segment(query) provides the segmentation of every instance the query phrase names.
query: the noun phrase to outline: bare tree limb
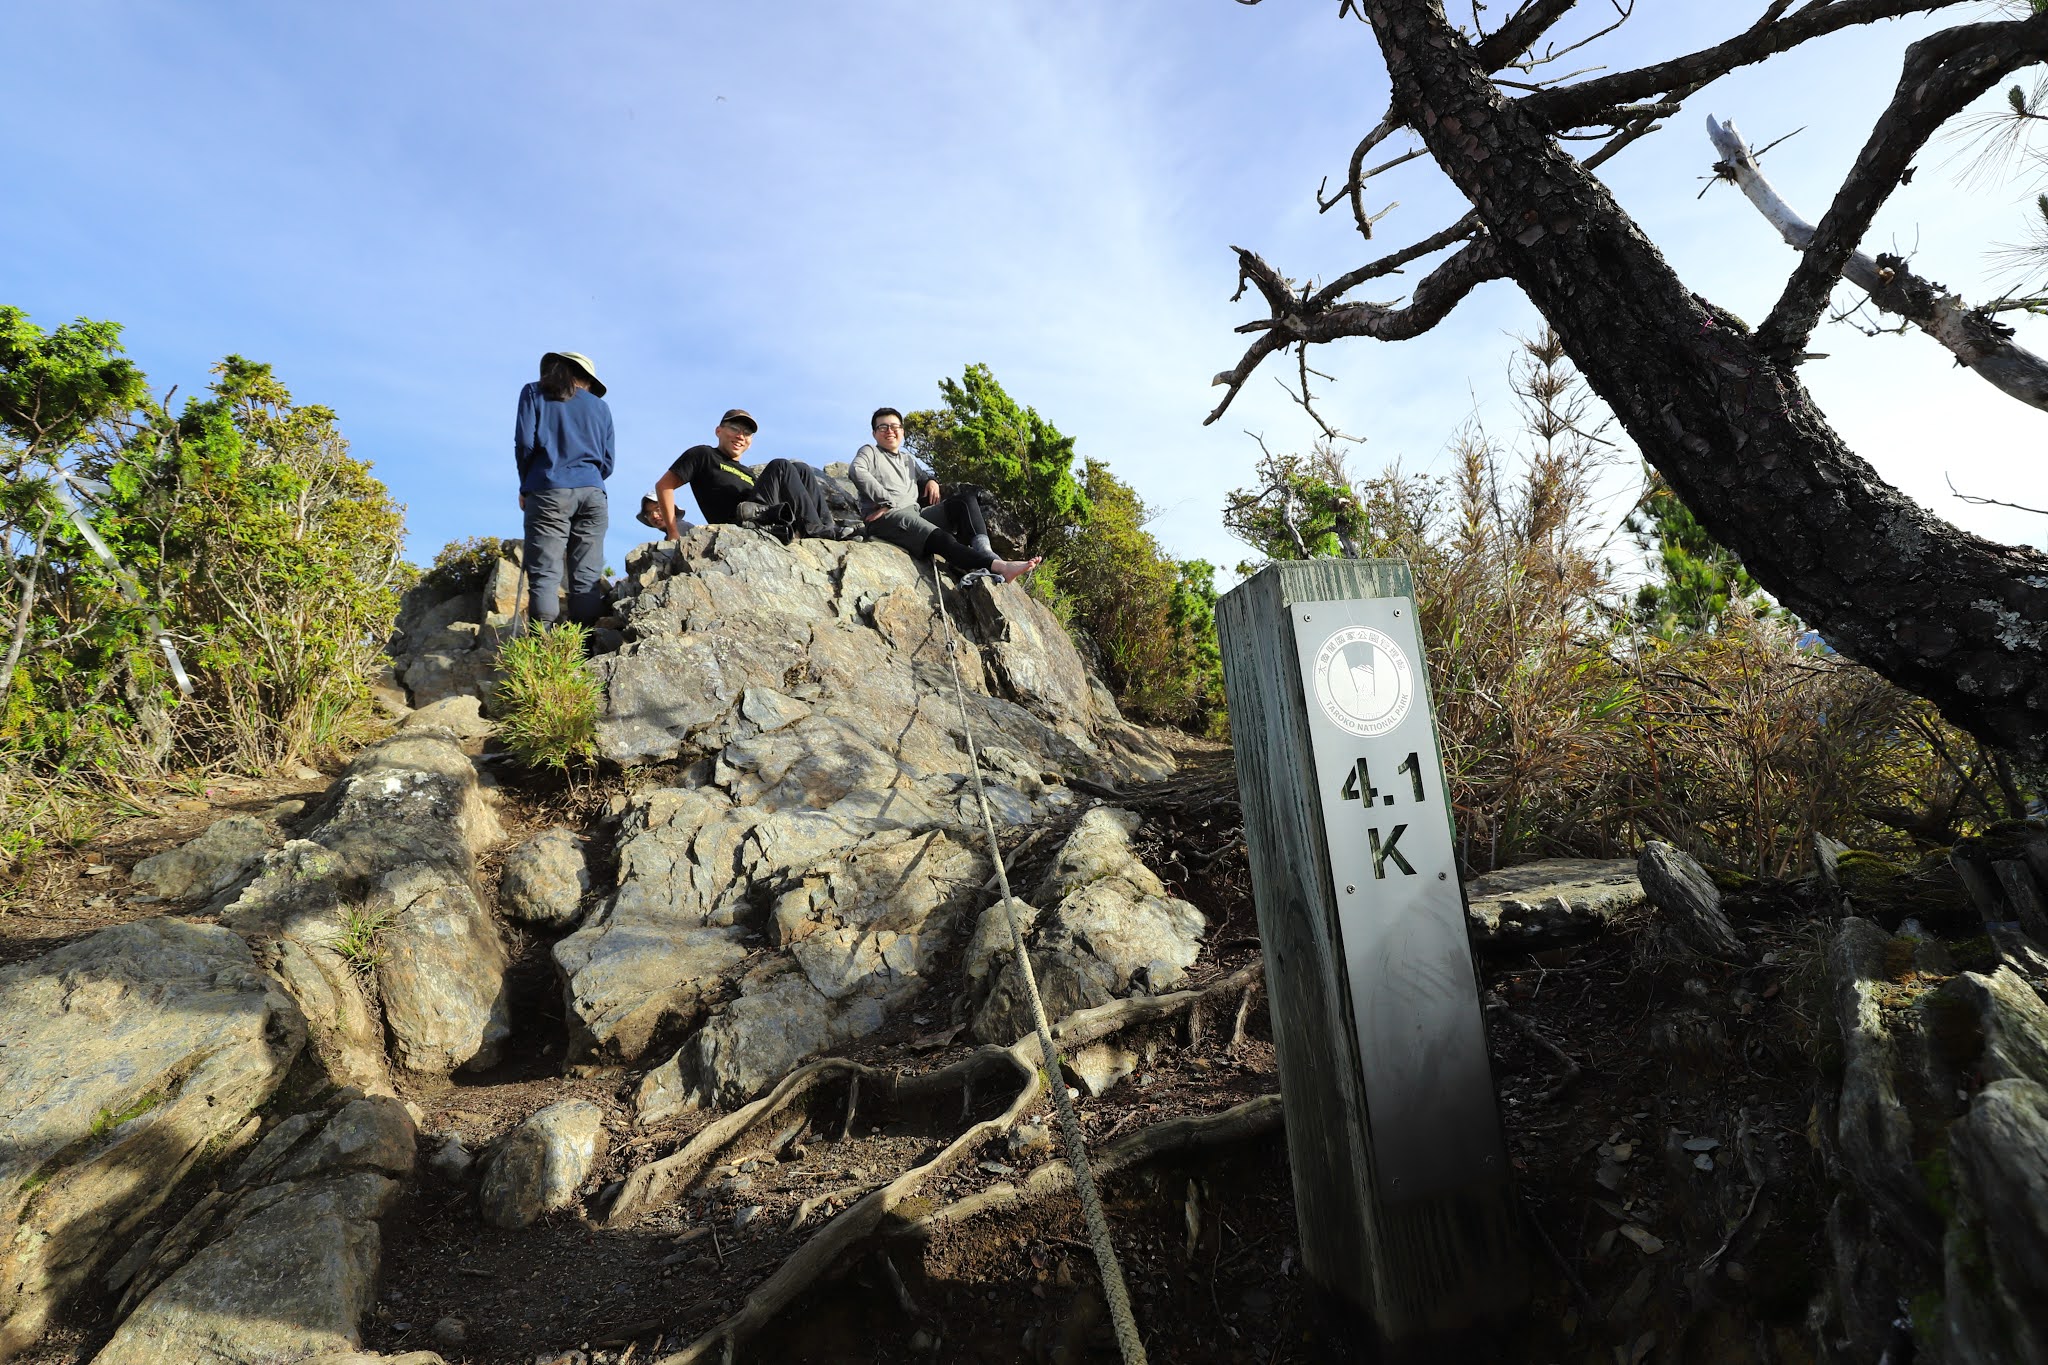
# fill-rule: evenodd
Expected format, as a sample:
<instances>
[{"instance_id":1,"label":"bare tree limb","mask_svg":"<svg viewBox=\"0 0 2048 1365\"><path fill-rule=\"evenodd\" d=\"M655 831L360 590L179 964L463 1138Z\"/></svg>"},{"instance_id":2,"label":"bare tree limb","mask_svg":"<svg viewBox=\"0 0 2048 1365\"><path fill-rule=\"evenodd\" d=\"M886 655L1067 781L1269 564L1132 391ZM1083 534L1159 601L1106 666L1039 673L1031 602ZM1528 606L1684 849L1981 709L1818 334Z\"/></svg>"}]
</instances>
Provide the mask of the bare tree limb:
<instances>
[{"instance_id":1,"label":"bare tree limb","mask_svg":"<svg viewBox=\"0 0 2048 1365\"><path fill-rule=\"evenodd\" d=\"M1740 67L1752 65L1818 37L1878 20L1950 7L1965 0L1833 0L1826 4L1810 4L1786 17L1787 0L1773 0L1761 18L1742 33L1719 44L1669 60L1564 87L1530 94L1517 102L1520 110L1540 126L1554 130L1577 127L1603 120L1606 112L1617 106L1654 98L1677 87L1698 88Z\"/></svg>"},{"instance_id":2,"label":"bare tree limb","mask_svg":"<svg viewBox=\"0 0 2048 1365\"><path fill-rule=\"evenodd\" d=\"M1347 337L1368 337L1387 341L1412 338L1430 330L1477 286L1504 273L1488 239L1472 242L1437 267L1417 285L1406 308L1374 303L1321 303L1328 290L1304 300L1291 285L1255 253L1237 247L1244 276L1258 284L1272 309L1272 316L1237 329L1262 333L1232 370L1217 375L1213 384L1229 386L1223 399L1203 423L1211 424L1227 410L1242 386L1266 356L1298 342L1322 342ZM1409 260L1423 252L1419 246L1399 255Z\"/></svg>"},{"instance_id":3,"label":"bare tree limb","mask_svg":"<svg viewBox=\"0 0 2048 1365\"><path fill-rule=\"evenodd\" d=\"M2038 515L2048 516L2048 509L2037 508L2007 501L1974 495L1962 494L1954 485L1952 479L1944 475L1953 496L1964 502L1977 505L1994 505Z\"/></svg>"},{"instance_id":4,"label":"bare tree limb","mask_svg":"<svg viewBox=\"0 0 2048 1365\"><path fill-rule=\"evenodd\" d=\"M1906 269L1903 260L1851 251L1842 269L1842 278L1866 292L1878 307L1908 320L1955 355L1957 360L2003 392L2028 405L2048 411L2048 362L2012 342L2012 330ZM1789 245L1804 250L1815 232L1779 195L1759 169L1754 155L1731 121L1723 124L1708 116L1708 133L1720 158L1714 168L1717 174L1735 184Z\"/></svg>"},{"instance_id":5,"label":"bare tree limb","mask_svg":"<svg viewBox=\"0 0 2048 1365\"><path fill-rule=\"evenodd\" d=\"M2024 20L1960 26L1923 38L1908 49L1895 96L1872 130L1856 163L1815 230L1780 298L1756 333L1756 343L1767 353L1789 357L1803 350L1837 279L1876 214L1934 131L2005 75L2048 57L2048 10Z\"/></svg>"}]
</instances>

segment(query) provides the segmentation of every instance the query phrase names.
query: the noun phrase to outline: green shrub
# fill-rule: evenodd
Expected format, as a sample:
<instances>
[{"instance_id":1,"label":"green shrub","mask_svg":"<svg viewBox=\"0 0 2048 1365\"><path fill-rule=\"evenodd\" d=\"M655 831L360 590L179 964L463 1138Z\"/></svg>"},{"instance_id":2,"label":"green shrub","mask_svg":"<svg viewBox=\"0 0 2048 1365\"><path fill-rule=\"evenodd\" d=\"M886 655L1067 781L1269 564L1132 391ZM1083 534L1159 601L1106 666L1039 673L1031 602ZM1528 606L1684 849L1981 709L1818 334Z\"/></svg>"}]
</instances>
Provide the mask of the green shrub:
<instances>
[{"instance_id":1,"label":"green shrub","mask_svg":"<svg viewBox=\"0 0 2048 1365\"><path fill-rule=\"evenodd\" d=\"M382 662L379 648L410 570L399 560L404 513L364 462L351 457L330 408L297 404L267 366L232 355L216 367L209 391L174 414L150 398L139 372L119 357L119 327L81 322L45 335L15 309L0 309L0 446L10 461L0 536L18 582L6 614L13 620L27 580L18 563L31 556L38 567L18 666L6 681L0 738L9 759L35 773L141 774L172 760L261 770L353 746L378 722L367 687ZM89 524L120 565L110 570L56 499L65 476L94 489ZM193 685L189 698L176 692L159 636L174 641ZM28 400L72 402L72 418L53 425Z\"/></svg>"},{"instance_id":2,"label":"green shrub","mask_svg":"<svg viewBox=\"0 0 2048 1365\"><path fill-rule=\"evenodd\" d=\"M511 542L488 536L467 538L448 542L438 553L431 565L420 578L420 585L433 598L443 598L481 589L496 562L507 555Z\"/></svg>"},{"instance_id":3,"label":"green shrub","mask_svg":"<svg viewBox=\"0 0 2048 1365\"><path fill-rule=\"evenodd\" d=\"M602 702L597 680L585 666L586 628L567 623L549 627L534 627L506 643L499 651L497 665L500 676L493 693L499 733L515 757L531 767L553 767L566 771L573 762L587 762L596 755L596 725Z\"/></svg>"},{"instance_id":4,"label":"green shrub","mask_svg":"<svg viewBox=\"0 0 2048 1365\"><path fill-rule=\"evenodd\" d=\"M1032 409L1011 398L984 364L967 365L961 380L940 380L944 408L912 412L905 417L907 448L935 470L943 484L973 484L1023 525L1029 555L1055 553L1090 516L1089 500L1075 474L1075 444Z\"/></svg>"},{"instance_id":5,"label":"green shrub","mask_svg":"<svg viewBox=\"0 0 2048 1365\"><path fill-rule=\"evenodd\" d=\"M1151 515L1132 487L1116 477L1102 460L1087 460L1082 484L1093 512L1087 525L1077 530L1047 563L1069 626L1092 639L1121 707L1139 719L1205 729L1222 708L1220 655L1215 641L1213 568L1204 561L1173 561L1144 527Z\"/></svg>"}]
</instances>

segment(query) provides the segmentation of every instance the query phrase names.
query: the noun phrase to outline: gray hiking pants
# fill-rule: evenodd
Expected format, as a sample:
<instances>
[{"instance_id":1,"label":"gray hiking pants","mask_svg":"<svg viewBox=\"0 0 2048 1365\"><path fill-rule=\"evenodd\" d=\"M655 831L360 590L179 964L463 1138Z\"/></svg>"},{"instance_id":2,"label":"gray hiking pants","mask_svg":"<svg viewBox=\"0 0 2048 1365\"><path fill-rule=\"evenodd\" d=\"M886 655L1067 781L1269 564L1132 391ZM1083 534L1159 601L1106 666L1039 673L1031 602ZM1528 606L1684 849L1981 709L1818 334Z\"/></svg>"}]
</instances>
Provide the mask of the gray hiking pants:
<instances>
[{"instance_id":1,"label":"gray hiking pants","mask_svg":"<svg viewBox=\"0 0 2048 1365\"><path fill-rule=\"evenodd\" d=\"M602 575L605 537L608 529L608 499L602 486L544 490L525 494L525 562L530 596L529 618L540 625L556 622L566 560L568 594L566 616L569 621L589 625L602 614Z\"/></svg>"}]
</instances>

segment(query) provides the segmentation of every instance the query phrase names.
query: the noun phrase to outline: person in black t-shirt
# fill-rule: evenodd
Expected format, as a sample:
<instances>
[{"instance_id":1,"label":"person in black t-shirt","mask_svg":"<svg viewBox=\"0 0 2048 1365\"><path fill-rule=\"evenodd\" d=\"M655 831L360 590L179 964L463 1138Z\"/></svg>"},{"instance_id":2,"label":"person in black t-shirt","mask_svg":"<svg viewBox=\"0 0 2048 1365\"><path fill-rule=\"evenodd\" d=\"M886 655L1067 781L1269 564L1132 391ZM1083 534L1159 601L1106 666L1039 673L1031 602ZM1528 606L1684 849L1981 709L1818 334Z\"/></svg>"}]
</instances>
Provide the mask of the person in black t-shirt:
<instances>
[{"instance_id":1,"label":"person in black t-shirt","mask_svg":"<svg viewBox=\"0 0 2048 1365\"><path fill-rule=\"evenodd\" d=\"M837 539L846 534L836 525L814 469L799 461L778 459L754 469L739 462L758 430L758 424L744 409L727 410L715 431L717 445L696 445L683 452L656 483L653 525L671 540L678 534L674 491L688 484L707 522L760 527L787 541L798 536Z\"/></svg>"}]
</instances>

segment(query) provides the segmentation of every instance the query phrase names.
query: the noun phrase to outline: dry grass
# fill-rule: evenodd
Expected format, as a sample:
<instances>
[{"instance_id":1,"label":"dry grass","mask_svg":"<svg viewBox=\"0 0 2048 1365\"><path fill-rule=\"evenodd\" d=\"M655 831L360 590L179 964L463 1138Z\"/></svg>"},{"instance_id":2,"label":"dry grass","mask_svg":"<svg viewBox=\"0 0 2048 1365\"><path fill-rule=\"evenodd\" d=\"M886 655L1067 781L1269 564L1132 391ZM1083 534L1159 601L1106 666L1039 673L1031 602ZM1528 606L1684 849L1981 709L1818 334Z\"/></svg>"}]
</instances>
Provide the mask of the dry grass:
<instances>
[{"instance_id":1,"label":"dry grass","mask_svg":"<svg viewBox=\"0 0 2048 1365\"><path fill-rule=\"evenodd\" d=\"M1593 481L1611 456L1553 342L1536 341L1516 382L1531 440L1517 457L1473 426L1457 437L1455 474L1438 480L1391 470L1358 486L1370 519L1368 554L1406 557L1415 569L1432 684L1465 865L1472 873L1543 855L1628 855L1650 837L1674 842L1710 862L1772 877L1798 872L1818 831L1862 847L1896 848L1951 839L1962 822L2003 818L1991 760L1922 702L1816 643L1801 643L1793 626L1738 607L1714 630L1657 637L1633 621L1621 575L1607 554Z\"/></svg>"}]
</instances>

